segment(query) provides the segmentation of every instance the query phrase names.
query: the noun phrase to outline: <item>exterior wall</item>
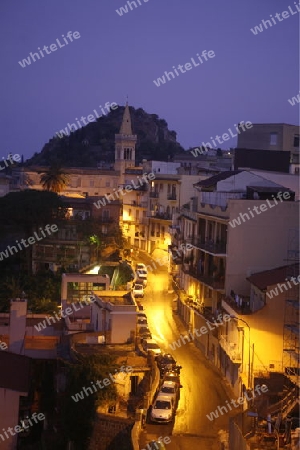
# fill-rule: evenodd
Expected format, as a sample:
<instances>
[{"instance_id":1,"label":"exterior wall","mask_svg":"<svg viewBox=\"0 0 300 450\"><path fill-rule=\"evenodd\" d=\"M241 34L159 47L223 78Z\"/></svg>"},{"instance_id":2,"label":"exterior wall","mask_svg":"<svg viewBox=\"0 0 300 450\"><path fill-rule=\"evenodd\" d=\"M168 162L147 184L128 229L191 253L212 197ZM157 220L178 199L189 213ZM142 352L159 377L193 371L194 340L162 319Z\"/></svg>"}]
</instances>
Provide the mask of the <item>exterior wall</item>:
<instances>
[{"instance_id":1,"label":"exterior wall","mask_svg":"<svg viewBox=\"0 0 300 450\"><path fill-rule=\"evenodd\" d=\"M262 308L254 313L246 316L240 315L234 311L223 301L223 306L229 314L233 313L238 320L232 320L226 330L223 328L222 332L227 346L235 349L238 353L242 355L242 363L240 369L240 373L241 379L246 386L248 384L249 368L249 360L250 362L250 378L252 386L255 375L257 377L270 371L283 372L282 360L283 352L283 337L284 317L286 294L284 292L270 299L266 297L266 305ZM241 327L245 330L241 333L237 327ZM272 289L276 286L269 286L268 290ZM250 333L250 342L249 339L249 331ZM229 349L229 356L231 354Z\"/></svg>"},{"instance_id":2,"label":"exterior wall","mask_svg":"<svg viewBox=\"0 0 300 450\"><path fill-rule=\"evenodd\" d=\"M289 151L291 152L295 151L294 142L294 135L299 133L299 129L297 125L279 124L253 124L252 128L248 129L240 134L238 136L238 140L237 147L240 148L256 149ZM270 133L278 133L277 141L277 145L270 145Z\"/></svg>"},{"instance_id":3,"label":"exterior wall","mask_svg":"<svg viewBox=\"0 0 300 450\"><path fill-rule=\"evenodd\" d=\"M17 438L18 436L15 432L15 436L11 436L7 430L10 426L12 429L19 424L19 399L21 395L26 397L27 393L23 393L14 391L9 389L0 388L0 430L0 442L1 450L15 450L17 447ZM3 431L3 429L6 431L9 438L7 439ZM4 440L1 438L1 434L3 436Z\"/></svg>"},{"instance_id":4,"label":"exterior wall","mask_svg":"<svg viewBox=\"0 0 300 450\"><path fill-rule=\"evenodd\" d=\"M177 170L180 166L182 164L175 162L170 162L156 161L153 160L149 161L143 162L143 167L146 172L150 172L151 171L155 173L168 174L172 174L176 175L177 174Z\"/></svg>"},{"instance_id":5,"label":"exterior wall","mask_svg":"<svg viewBox=\"0 0 300 450\"><path fill-rule=\"evenodd\" d=\"M136 333L136 311L131 312L123 313L112 312L110 316L111 322L111 343L125 343L129 341L133 341Z\"/></svg>"},{"instance_id":6,"label":"exterior wall","mask_svg":"<svg viewBox=\"0 0 300 450\"><path fill-rule=\"evenodd\" d=\"M217 183L217 191L227 192L236 191L242 191L246 192L247 186L266 186L275 187L274 183L259 176L249 171L242 171L241 173L232 176L228 178Z\"/></svg>"},{"instance_id":7,"label":"exterior wall","mask_svg":"<svg viewBox=\"0 0 300 450\"><path fill-rule=\"evenodd\" d=\"M24 340L26 325L27 300L23 300L21 301L11 301L10 308L10 314L9 337L9 346L8 350L13 353L20 354L24 354Z\"/></svg>"},{"instance_id":8,"label":"exterior wall","mask_svg":"<svg viewBox=\"0 0 300 450\"><path fill-rule=\"evenodd\" d=\"M157 176L151 183L151 187L148 193L149 195L147 216L149 217L148 234L148 247L147 252L152 253L157 248L166 251L171 243L171 237L169 231L169 227L171 224L172 216L178 213L179 207L180 190L179 178L178 176L170 175L165 177L161 176Z\"/></svg>"},{"instance_id":9,"label":"exterior wall","mask_svg":"<svg viewBox=\"0 0 300 450\"><path fill-rule=\"evenodd\" d=\"M287 174L275 172L271 172L255 170L251 170L251 172L266 179L273 181L273 182L283 186L290 189L295 192L295 201L299 201L300 199L300 194L299 173L298 175L292 174Z\"/></svg>"},{"instance_id":10,"label":"exterior wall","mask_svg":"<svg viewBox=\"0 0 300 450\"><path fill-rule=\"evenodd\" d=\"M202 180L207 178L207 176L191 175L181 175L180 179L179 194L180 198L179 199L179 205L180 207L184 204L189 202L191 198L195 196L195 190L193 184L194 184Z\"/></svg>"},{"instance_id":11,"label":"exterior wall","mask_svg":"<svg viewBox=\"0 0 300 450\"><path fill-rule=\"evenodd\" d=\"M266 201L254 200L229 200L230 221L238 217L240 213L248 213L250 219L245 218L245 221L233 228L229 224L227 230L227 247L226 278L225 282L226 290L226 294L229 295L232 288L237 294L249 296L250 287L245 278L253 273L278 267L286 264L286 255L289 229L295 229L299 228L299 204L296 202L283 202L270 209L270 208L258 215L252 218L249 214L248 208L258 207L262 204L267 204Z\"/></svg>"},{"instance_id":12,"label":"exterior wall","mask_svg":"<svg viewBox=\"0 0 300 450\"><path fill-rule=\"evenodd\" d=\"M109 277L104 276L100 275L67 274L63 274L62 276L61 291L61 300L64 301L68 300L67 295L67 287L68 283L74 283L72 282L83 283L101 283L105 285L105 290L109 290L110 281Z\"/></svg>"}]
</instances>

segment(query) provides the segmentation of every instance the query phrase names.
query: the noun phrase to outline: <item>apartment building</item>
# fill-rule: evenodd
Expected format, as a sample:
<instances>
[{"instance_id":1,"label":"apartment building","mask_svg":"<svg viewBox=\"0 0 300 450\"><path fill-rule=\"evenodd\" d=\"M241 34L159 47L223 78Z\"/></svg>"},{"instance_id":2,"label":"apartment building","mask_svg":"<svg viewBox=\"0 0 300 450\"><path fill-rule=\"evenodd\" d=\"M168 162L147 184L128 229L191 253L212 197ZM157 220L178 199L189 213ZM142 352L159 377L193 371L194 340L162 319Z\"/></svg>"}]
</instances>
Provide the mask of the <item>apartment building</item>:
<instances>
[{"instance_id":1,"label":"apartment building","mask_svg":"<svg viewBox=\"0 0 300 450\"><path fill-rule=\"evenodd\" d=\"M281 123L268 123L264 124L254 124L251 128L244 131L238 135L237 149L248 149L247 155L252 151L261 150L280 152L288 152L290 156L290 173L299 173L299 126ZM257 168L264 168L262 167L254 166Z\"/></svg>"},{"instance_id":2,"label":"apartment building","mask_svg":"<svg viewBox=\"0 0 300 450\"><path fill-rule=\"evenodd\" d=\"M177 282L187 295L185 304L181 306L181 314L191 330L204 326L207 319L211 320L214 315L222 311L233 316L231 299L238 302L244 314L250 311L250 290L247 278L253 273L284 265L286 257L286 250L289 228L299 228L299 204L294 201L294 193L288 189L247 171L237 171L233 172L224 172L195 184L195 195L188 205L181 208L181 214L173 229L172 244L174 250L183 244L191 244L181 259L176 259L178 276ZM220 328L207 335L195 339L196 345L222 370L238 394L241 387L241 355L231 349L231 342L225 337L229 334L228 327L235 327L229 322L225 331ZM287 201L280 201L274 204L279 192L286 193ZM264 211L255 215L255 207L260 208ZM220 332L224 337L220 340ZM240 218L238 222L233 221Z\"/></svg>"},{"instance_id":3,"label":"apartment building","mask_svg":"<svg viewBox=\"0 0 300 450\"><path fill-rule=\"evenodd\" d=\"M96 168L64 168L64 172L68 175L69 179L68 183L62 193L67 196L80 196L84 197L91 196L104 196L112 193L114 188L117 189L119 184L120 176L120 172L113 169L109 170L104 170ZM47 171L49 167L39 167L31 166L29 167L20 167L12 168L12 178L10 187L10 191L16 191L31 188L29 189L43 190L40 180L41 174Z\"/></svg>"},{"instance_id":4,"label":"apartment building","mask_svg":"<svg viewBox=\"0 0 300 450\"><path fill-rule=\"evenodd\" d=\"M133 188L123 196L123 212L122 221L123 227L122 227L124 235L127 241L127 245L130 249L133 246L146 251L147 229L147 221L146 217L149 185L150 180L147 177L143 178L145 172L142 167L133 167L125 169L124 189L129 186Z\"/></svg>"},{"instance_id":5,"label":"apartment building","mask_svg":"<svg viewBox=\"0 0 300 450\"><path fill-rule=\"evenodd\" d=\"M87 223L89 218L94 218L100 226L101 233L105 236L110 236L112 231L120 222L121 208L121 202L117 200L108 203L102 198L104 206L98 209L95 205L99 202L99 197L77 198L63 196L62 199L66 206L67 210L67 218L57 222L58 231L37 243L33 246L32 257L33 272L47 268L54 271L61 267L66 267L71 270L76 269L80 269L93 263L98 261L101 254L101 243L99 239L95 239L94 235L88 236L89 226ZM110 238L112 244L113 246L113 238Z\"/></svg>"},{"instance_id":6,"label":"apartment building","mask_svg":"<svg viewBox=\"0 0 300 450\"><path fill-rule=\"evenodd\" d=\"M172 216L179 212L179 184L180 176L176 175L156 174L155 180L151 181L151 187L149 191L149 199L147 215L149 220L148 223L148 246L147 250L150 254L157 248L163 250L167 250L170 243L169 227L172 222Z\"/></svg>"}]
</instances>

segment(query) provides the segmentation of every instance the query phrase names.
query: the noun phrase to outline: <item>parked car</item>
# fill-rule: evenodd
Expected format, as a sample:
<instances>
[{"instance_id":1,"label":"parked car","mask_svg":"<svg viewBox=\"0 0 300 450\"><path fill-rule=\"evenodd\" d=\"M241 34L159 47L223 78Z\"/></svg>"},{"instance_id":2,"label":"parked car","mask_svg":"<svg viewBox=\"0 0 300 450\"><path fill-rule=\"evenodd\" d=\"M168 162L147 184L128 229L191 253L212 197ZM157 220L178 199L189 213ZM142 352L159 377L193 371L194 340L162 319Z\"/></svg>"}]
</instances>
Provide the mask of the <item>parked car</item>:
<instances>
[{"instance_id":1,"label":"parked car","mask_svg":"<svg viewBox=\"0 0 300 450\"><path fill-rule=\"evenodd\" d=\"M141 319L143 318L147 320L147 317L145 313L138 312L137 316L140 320Z\"/></svg>"},{"instance_id":2,"label":"parked car","mask_svg":"<svg viewBox=\"0 0 300 450\"><path fill-rule=\"evenodd\" d=\"M147 285L147 272L145 270L139 269L140 270L136 270L136 272L137 280L143 283L143 286L146 287Z\"/></svg>"},{"instance_id":3,"label":"parked car","mask_svg":"<svg viewBox=\"0 0 300 450\"><path fill-rule=\"evenodd\" d=\"M160 370L164 368L167 368L168 370L172 370L172 368L176 366L176 361L171 354L161 354L157 359L157 365L159 369Z\"/></svg>"},{"instance_id":4,"label":"parked car","mask_svg":"<svg viewBox=\"0 0 300 450\"><path fill-rule=\"evenodd\" d=\"M172 397L175 403L178 399L179 393L179 387L177 382L171 381L164 381L161 387L158 395L162 394L168 396Z\"/></svg>"},{"instance_id":5,"label":"parked car","mask_svg":"<svg viewBox=\"0 0 300 450\"><path fill-rule=\"evenodd\" d=\"M182 386L180 382L180 376L178 372L174 371L169 371L165 373L163 377L163 382L168 381L172 381L177 383L179 388L183 387Z\"/></svg>"},{"instance_id":6,"label":"parked car","mask_svg":"<svg viewBox=\"0 0 300 450\"><path fill-rule=\"evenodd\" d=\"M174 416L175 403L173 399L171 397L161 394L159 394L156 398L152 407L150 416L152 421L166 423L171 422Z\"/></svg>"},{"instance_id":7,"label":"parked car","mask_svg":"<svg viewBox=\"0 0 300 450\"><path fill-rule=\"evenodd\" d=\"M150 352L154 354L156 356L161 354L161 350L156 342L152 339L146 339L144 340L143 341L143 345L142 343L143 348L146 352Z\"/></svg>"},{"instance_id":8,"label":"parked car","mask_svg":"<svg viewBox=\"0 0 300 450\"><path fill-rule=\"evenodd\" d=\"M144 296L144 289L142 284L135 284L133 288L133 296L136 298L140 297L143 298Z\"/></svg>"},{"instance_id":9,"label":"parked car","mask_svg":"<svg viewBox=\"0 0 300 450\"><path fill-rule=\"evenodd\" d=\"M136 266L136 270L143 270L147 273L148 273L147 266L145 264L141 263L137 263Z\"/></svg>"},{"instance_id":10,"label":"parked car","mask_svg":"<svg viewBox=\"0 0 300 450\"><path fill-rule=\"evenodd\" d=\"M143 339L152 339L152 335L148 326L143 326L139 328L138 329L138 335Z\"/></svg>"},{"instance_id":11,"label":"parked car","mask_svg":"<svg viewBox=\"0 0 300 450\"><path fill-rule=\"evenodd\" d=\"M146 327L148 326L147 319L143 318L138 318L137 321L137 326L140 327Z\"/></svg>"}]
</instances>

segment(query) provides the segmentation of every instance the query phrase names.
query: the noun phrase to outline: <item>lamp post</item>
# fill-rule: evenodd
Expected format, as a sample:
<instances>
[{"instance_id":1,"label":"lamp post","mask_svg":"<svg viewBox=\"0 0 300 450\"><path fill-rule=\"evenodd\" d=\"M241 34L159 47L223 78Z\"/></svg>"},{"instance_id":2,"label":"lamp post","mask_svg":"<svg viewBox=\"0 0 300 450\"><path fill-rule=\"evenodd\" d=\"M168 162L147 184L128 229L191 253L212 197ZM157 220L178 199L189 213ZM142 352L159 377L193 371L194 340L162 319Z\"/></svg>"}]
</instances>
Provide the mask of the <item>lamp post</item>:
<instances>
[{"instance_id":1,"label":"lamp post","mask_svg":"<svg viewBox=\"0 0 300 450\"><path fill-rule=\"evenodd\" d=\"M248 361L248 365L249 363L248 370L248 388L251 389L251 356L250 337L250 327L248 323L243 319L240 318L233 315L229 316L234 319L239 320L245 324L248 328L249 332L249 344Z\"/></svg>"}]
</instances>

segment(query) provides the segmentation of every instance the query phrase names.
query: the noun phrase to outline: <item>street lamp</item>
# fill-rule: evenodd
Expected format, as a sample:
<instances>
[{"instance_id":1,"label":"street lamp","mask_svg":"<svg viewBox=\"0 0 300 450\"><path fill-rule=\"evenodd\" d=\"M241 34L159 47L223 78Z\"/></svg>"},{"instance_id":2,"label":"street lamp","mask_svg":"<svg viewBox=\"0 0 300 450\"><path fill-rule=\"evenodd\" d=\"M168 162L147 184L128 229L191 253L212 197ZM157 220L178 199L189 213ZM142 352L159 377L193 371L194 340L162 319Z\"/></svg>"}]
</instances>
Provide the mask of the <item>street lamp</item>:
<instances>
[{"instance_id":1,"label":"street lamp","mask_svg":"<svg viewBox=\"0 0 300 450\"><path fill-rule=\"evenodd\" d=\"M251 363L250 365L251 360L251 356L250 355L251 351L250 342L250 327L248 323L243 319L240 318L233 315L231 315L229 316L233 319L239 320L244 323L248 327L249 331L249 345L248 362L248 366L249 364L248 371L248 388L251 389L251 374L250 369ZM244 337L243 338L244 340Z\"/></svg>"}]
</instances>

